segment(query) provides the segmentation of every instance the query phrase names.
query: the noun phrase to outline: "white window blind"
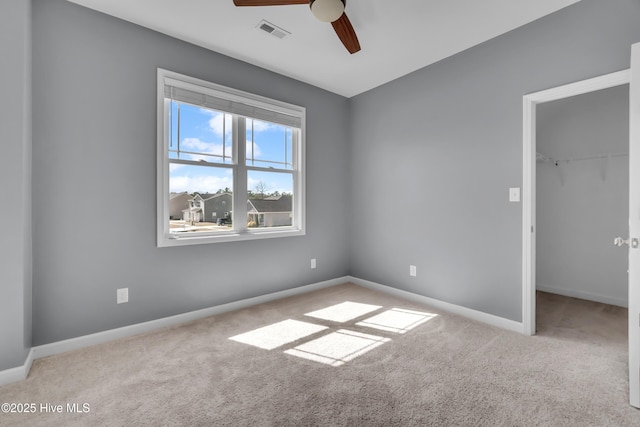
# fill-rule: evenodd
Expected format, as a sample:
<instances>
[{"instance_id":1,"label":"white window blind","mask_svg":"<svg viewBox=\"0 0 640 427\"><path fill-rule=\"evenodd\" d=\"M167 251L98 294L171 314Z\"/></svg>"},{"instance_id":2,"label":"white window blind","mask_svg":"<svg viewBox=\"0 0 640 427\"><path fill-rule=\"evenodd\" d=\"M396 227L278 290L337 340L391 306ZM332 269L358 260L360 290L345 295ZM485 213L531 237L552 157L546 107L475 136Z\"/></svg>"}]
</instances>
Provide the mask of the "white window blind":
<instances>
[{"instance_id":1,"label":"white window blind","mask_svg":"<svg viewBox=\"0 0 640 427\"><path fill-rule=\"evenodd\" d=\"M198 106L278 124L296 128L300 128L302 124L299 111L289 110L285 107L277 107L272 104L266 105L257 99L252 99L250 104L234 93L208 87L200 86L172 79L167 77L164 82L165 98Z\"/></svg>"}]
</instances>

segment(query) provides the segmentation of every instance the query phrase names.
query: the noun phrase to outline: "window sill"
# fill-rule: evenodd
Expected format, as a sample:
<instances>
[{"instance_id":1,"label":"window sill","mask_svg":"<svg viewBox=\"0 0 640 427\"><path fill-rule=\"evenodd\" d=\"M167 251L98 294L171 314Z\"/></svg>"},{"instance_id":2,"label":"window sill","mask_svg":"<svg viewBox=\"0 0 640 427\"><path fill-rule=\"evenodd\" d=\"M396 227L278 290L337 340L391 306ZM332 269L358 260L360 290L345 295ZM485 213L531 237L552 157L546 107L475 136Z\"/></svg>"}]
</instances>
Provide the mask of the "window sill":
<instances>
[{"instance_id":1,"label":"window sill","mask_svg":"<svg viewBox=\"0 0 640 427\"><path fill-rule=\"evenodd\" d=\"M241 233L233 232L215 235L188 235L190 236L170 234L172 235L162 235L158 236L157 247L168 247L218 243L264 239L271 238L292 237L305 235L305 230L297 228L287 227L286 228L275 230L248 230Z\"/></svg>"}]
</instances>

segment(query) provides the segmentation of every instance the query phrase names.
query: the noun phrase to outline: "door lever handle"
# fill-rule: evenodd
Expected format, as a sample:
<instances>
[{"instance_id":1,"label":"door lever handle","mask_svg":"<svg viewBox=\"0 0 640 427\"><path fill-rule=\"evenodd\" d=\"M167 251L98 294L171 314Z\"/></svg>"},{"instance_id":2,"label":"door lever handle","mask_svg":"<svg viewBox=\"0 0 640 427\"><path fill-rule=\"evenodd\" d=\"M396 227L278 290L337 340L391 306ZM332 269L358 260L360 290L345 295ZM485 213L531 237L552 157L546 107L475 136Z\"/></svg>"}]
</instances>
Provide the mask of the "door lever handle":
<instances>
[{"instance_id":1,"label":"door lever handle","mask_svg":"<svg viewBox=\"0 0 640 427\"><path fill-rule=\"evenodd\" d=\"M626 239L626 240L619 236L614 239L614 245L618 247L620 247L624 245L629 245L633 248L638 248L639 246L639 239L637 238Z\"/></svg>"},{"instance_id":2,"label":"door lever handle","mask_svg":"<svg viewBox=\"0 0 640 427\"><path fill-rule=\"evenodd\" d=\"M627 245L629 244L629 240L626 240L619 236L614 239L614 245L618 247L620 247L626 244Z\"/></svg>"}]
</instances>

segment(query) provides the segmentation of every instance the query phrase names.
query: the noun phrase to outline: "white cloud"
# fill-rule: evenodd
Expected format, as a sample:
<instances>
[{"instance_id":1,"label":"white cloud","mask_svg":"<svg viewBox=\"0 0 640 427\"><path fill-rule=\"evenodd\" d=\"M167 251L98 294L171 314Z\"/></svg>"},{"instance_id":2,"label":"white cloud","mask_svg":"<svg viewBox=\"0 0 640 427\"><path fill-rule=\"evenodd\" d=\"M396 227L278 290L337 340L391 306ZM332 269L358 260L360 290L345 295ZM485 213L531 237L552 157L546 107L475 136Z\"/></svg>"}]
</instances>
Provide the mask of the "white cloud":
<instances>
[{"instance_id":1,"label":"white cloud","mask_svg":"<svg viewBox=\"0 0 640 427\"><path fill-rule=\"evenodd\" d=\"M249 191L255 191L258 184L261 182L265 184L265 191L268 193L272 193L276 191L283 193L292 193L293 189L292 190L291 184L288 180L280 181L276 179L265 179L265 176L256 178L249 176L247 182L247 187Z\"/></svg>"},{"instance_id":2,"label":"white cloud","mask_svg":"<svg viewBox=\"0 0 640 427\"><path fill-rule=\"evenodd\" d=\"M232 131L232 118L230 115L226 115L222 113L210 112L211 116L209 122L209 126L212 131L217 135L221 137L225 133L229 138Z\"/></svg>"},{"instance_id":3,"label":"white cloud","mask_svg":"<svg viewBox=\"0 0 640 427\"><path fill-rule=\"evenodd\" d=\"M251 141L247 141L246 144L246 148L247 158L251 158L251 153L252 143L253 145L253 152L254 158L259 158L261 154L261 151L259 146Z\"/></svg>"},{"instance_id":4,"label":"white cloud","mask_svg":"<svg viewBox=\"0 0 640 427\"><path fill-rule=\"evenodd\" d=\"M182 140L181 148L187 151L192 151L205 154L222 155L223 153L223 145L211 142L202 141L198 138L186 138ZM227 146L227 150L225 154L229 157L231 153L230 150L230 146Z\"/></svg>"},{"instance_id":5,"label":"white cloud","mask_svg":"<svg viewBox=\"0 0 640 427\"><path fill-rule=\"evenodd\" d=\"M214 160L206 154L210 155L223 156L223 145L209 142L203 141L198 138L184 138L181 144L181 149L200 153L204 155L192 154L182 154L180 158L196 161L204 160L209 161ZM228 144L224 153L230 159L232 155L232 148Z\"/></svg>"},{"instance_id":6,"label":"white cloud","mask_svg":"<svg viewBox=\"0 0 640 427\"><path fill-rule=\"evenodd\" d=\"M181 149L188 151L192 151L204 154L205 155L185 154L181 157L191 160L197 161L202 160L212 160L206 154L221 156L223 155L223 148L222 144L219 144L203 141L198 138L184 138L181 144ZM246 141L246 149L248 157L250 158L252 146L253 146L253 153L255 158L257 158L262 154L259 146L251 141ZM232 147L228 144L224 153L228 157L232 157Z\"/></svg>"},{"instance_id":7,"label":"white cloud","mask_svg":"<svg viewBox=\"0 0 640 427\"><path fill-rule=\"evenodd\" d=\"M222 137L225 133L229 141L232 131L232 116L229 114L225 114L221 112L214 111L202 108L200 111L205 114L209 115L210 117L208 121L209 128L213 133L219 137Z\"/></svg>"},{"instance_id":8,"label":"white cloud","mask_svg":"<svg viewBox=\"0 0 640 427\"><path fill-rule=\"evenodd\" d=\"M259 179L256 179L249 177L247 181L247 185L249 190L253 191L257 188L256 187L261 181L263 182L265 182ZM266 190L269 191L269 189L268 184Z\"/></svg>"},{"instance_id":9,"label":"white cloud","mask_svg":"<svg viewBox=\"0 0 640 427\"><path fill-rule=\"evenodd\" d=\"M253 129L254 133L262 132L265 131L278 127L278 125L266 122L253 119L248 119L247 122L247 129L251 129L251 122L253 122Z\"/></svg>"},{"instance_id":10,"label":"white cloud","mask_svg":"<svg viewBox=\"0 0 640 427\"><path fill-rule=\"evenodd\" d=\"M181 143L181 150L196 152L201 154L195 154L181 153L180 159L196 161L204 160L209 162L216 161L214 158L210 157L210 155L220 156L217 161L221 163L223 152L223 145L210 142L203 141L198 138L184 138ZM250 141L246 141L246 149L247 157L251 159L251 150L253 145L253 152L254 158L259 158L262 153L259 145ZM224 153L227 158L227 163L231 159L233 150L231 146L228 144ZM179 169L181 165L175 164L171 164L171 172Z\"/></svg>"},{"instance_id":11,"label":"white cloud","mask_svg":"<svg viewBox=\"0 0 640 427\"><path fill-rule=\"evenodd\" d=\"M224 189L226 187L232 188L233 186L232 177L227 175L221 176L195 176L195 177L183 175L184 176L172 176L170 179L170 192L205 192L214 193L220 189Z\"/></svg>"},{"instance_id":12,"label":"white cloud","mask_svg":"<svg viewBox=\"0 0 640 427\"><path fill-rule=\"evenodd\" d=\"M200 111L211 116L208 122L209 128L213 133L221 138L225 133L228 138L231 136L232 128L232 115L206 109L202 108ZM256 133L262 132L279 127L279 125L254 119L247 118L246 123L247 129L250 130L253 122L253 132Z\"/></svg>"},{"instance_id":13,"label":"white cloud","mask_svg":"<svg viewBox=\"0 0 640 427\"><path fill-rule=\"evenodd\" d=\"M222 145L203 141L197 138L184 138L181 144L181 148L186 149L190 151L194 151L206 153L217 153L219 149L221 155Z\"/></svg>"}]
</instances>

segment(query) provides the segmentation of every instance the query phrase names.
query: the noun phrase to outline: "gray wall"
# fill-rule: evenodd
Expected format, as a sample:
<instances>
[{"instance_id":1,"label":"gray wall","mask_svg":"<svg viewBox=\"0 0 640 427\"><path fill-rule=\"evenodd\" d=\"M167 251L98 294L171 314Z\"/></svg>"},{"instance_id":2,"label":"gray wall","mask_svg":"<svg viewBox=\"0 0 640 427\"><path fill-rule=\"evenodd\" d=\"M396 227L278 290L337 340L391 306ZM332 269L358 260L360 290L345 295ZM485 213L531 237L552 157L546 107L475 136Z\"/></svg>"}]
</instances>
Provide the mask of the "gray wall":
<instances>
[{"instance_id":1,"label":"gray wall","mask_svg":"<svg viewBox=\"0 0 640 427\"><path fill-rule=\"evenodd\" d=\"M61 0L35 0L34 4L33 143L34 256L33 345L38 345L295 287L348 274L347 234L348 192L348 99ZM307 236L187 247L156 248L156 223L143 218L155 218L156 200L156 72L157 66L238 89L307 107ZM130 303L116 305L116 288L128 287ZM311 257L318 259L318 269L310 270ZM123 208L140 211L140 215L123 214Z\"/></svg>"},{"instance_id":2,"label":"gray wall","mask_svg":"<svg viewBox=\"0 0 640 427\"><path fill-rule=\"evenodd\" d=\"M352 99L351 168L352 200L350 254L352 275L517 321L522 321L521 306L522 204L508 202L508 187L522 187L522 98L525 94L628 68L631 44L640 40L640 2L633 0L584 0L556 13ZM409 264L417 265L417 277L409 277Z\"/></svg>"},{"instance_id":3,"label":"gray wall","mask_svg":"<svg viewBox=\"0 0 640 427\"><path fill-rule=\"evenodd\" d=\"M17 185L3 188L3 200L15 200L17 214L5 219L1 252L3 297L0 301L0 369L22 364L28 345L38 345L350 274L515 320L521 320L521 205L507 202L507 187L521 186L521 107L524 94L629 67L629 46L640 39L640 5L636 0L585 1L350 100L61 0L33 1L33 156L29 133L29 2L2 2L3 73L7 73L12 108L3 108L3 155L0 159L1 179ZM141 211L140 218L155 217L155 74L157 66L307 107L307 235L302 237L173 248L155 248L155 222L129 220L132 216L120 214L122 205ZM115 305L115 289L129 286L131 303ZM409 277L408 264L418 265L418 277ZM318 270L309 270L310 257L318 258ZM30 224L33 228L33 271L31 267ZM31 270L33 274L33 317L31 313Z\"/></svg>"},{"instance_id":4,"label":"gray wall","mask_svg":"<svg viewBox=\"0 0 640 427\"><path fill-rule=\"evenodd\" d=\"M623 306L627 306L628 296L627 278L628 252L625 248L617 248L612 245L614 236L628 236L629 156L593 159L598 156L629 153L629 84L537 105L537 150L553 160L537 164L537 231L536 284L538 289L575 297Z\"/></svg>"},{"instance_id":5,"label":"gray wall","mask_svg":"<svg viewBox=\"0 0 640 427\"><path fill-rule=\"evenodd\" d=\"M0 371L22 365L31 344L31 146L31 107L30 103L31 57L31 3L23 0L5 0L0 7L0 51L3 57L0 72L5 102L0 104L0 187L2 236L0 242Z\"/></svg>"}]
</instances>

